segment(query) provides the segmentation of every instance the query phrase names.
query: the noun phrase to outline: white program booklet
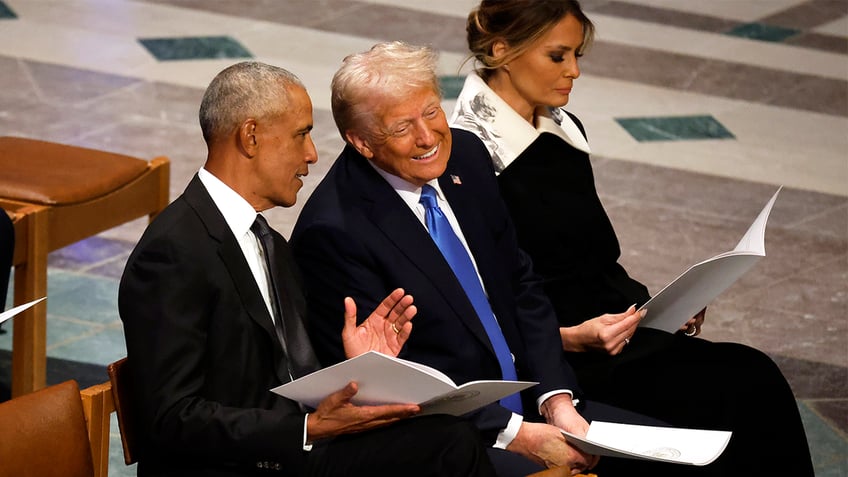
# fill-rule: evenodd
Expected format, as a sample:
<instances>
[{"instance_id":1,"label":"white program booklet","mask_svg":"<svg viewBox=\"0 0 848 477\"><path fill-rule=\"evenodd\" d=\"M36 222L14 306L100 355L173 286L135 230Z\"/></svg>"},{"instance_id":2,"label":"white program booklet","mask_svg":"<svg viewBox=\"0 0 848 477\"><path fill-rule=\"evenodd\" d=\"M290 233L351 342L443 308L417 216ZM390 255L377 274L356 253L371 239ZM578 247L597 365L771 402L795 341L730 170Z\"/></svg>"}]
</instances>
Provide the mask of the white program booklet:
<instances>
[{"instance_id":1,"label":"white program booklet","mask_svg":"<svg viewBox=\"0 0 848 477\"><path fill-rule=\"evenodd\" d=\"M717 255L693 266L666 286L639 309L647 309L647 313L639 326L654 328L674 333L714 299L734 283L765 255L764 236L769 215L780 190L779 188L762 210L734 250Z\"/></svg>"},{"instance_id":2,"label":"white program booklet","mask_svg":"<svg viewBox=\"0 0 848 477\"><path fill-rule=\"evenodd\" d=\"M354 358L336 364L272 389L275 393L313 408L330 394L339 390L352 381L357 382L359 390L352 400L355 405L374 405L404 403L418 404L422 407L421 415L432 414L442 414L461 415L475 410L502 398L538 384L534 382L516 381L473 381L458 386L447 376L435 369L421 364L371 351Z\"/></svg>"},{"instance_id":3,"label":"white program booklet","mask_svg":"<svg viewBox=\"0 0 848 477\"><path fill-rule=\"evenodd\" d=\"M18 314L35 305L46 299L46 297L43 297L32 301L18 306L4 312L0 313L0 324L7 320L10 319Z\"/></svg>"},{"instance_id":4,"label":"white program booklet","mask_svg":"<svg viewBox=\"0 0 848 477\"><path fill-rule=\"evenodd\" d=\"M709 464L719 457L726 447L731 437L731 431L721 431L663 427L646 426L593 421L585 438L562 431L567 441L574 446L589 454L604 456L640 459L701 466Z\"/></svg>"}]
</instances>

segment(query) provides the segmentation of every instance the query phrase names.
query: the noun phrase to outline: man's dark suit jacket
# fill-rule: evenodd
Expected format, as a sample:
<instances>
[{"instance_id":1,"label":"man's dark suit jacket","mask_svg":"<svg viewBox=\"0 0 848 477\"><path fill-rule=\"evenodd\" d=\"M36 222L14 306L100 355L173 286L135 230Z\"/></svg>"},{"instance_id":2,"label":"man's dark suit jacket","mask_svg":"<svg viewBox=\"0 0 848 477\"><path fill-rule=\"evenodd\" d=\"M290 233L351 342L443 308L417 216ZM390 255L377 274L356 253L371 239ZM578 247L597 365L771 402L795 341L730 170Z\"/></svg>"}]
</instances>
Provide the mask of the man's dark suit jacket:
<instances>
[{"instance_id":1,"label":"man's dark suit jacket","mask_svg":"<svg viewBox=\"0 0 848 477\"><path fill-rule=\"evenodd\" d=\"M419 312L413 320L413 332L400 356L441 370L459 384L474 380L502 378L497 359L484 329L464 291L421 222L386 181L353 148L347 146L304 207L292 235L292 246L304 277L310 313L308 327L316 352L324 365L342 360L344 356L339 334L343 326L341 304L344 296L353 296L359 310L372 310L389 291L400 286L413 296ZM476 135L453 129L452 153L445 173L438 181L455 214L476 261L492 307L513 354L519 379L541 382L524 393L525 417L538 420L535 399L550 390L563 389L579 390L572 371L562 357L556 318L526 255L518 249L513 227L500 197L488 153ZM499 430L505 427L512 413L495 402L474 417L486 440L493 443Z\"/></svg>"},{"instance_id":2,"label":"man's dark suit jacket","mask_svg":"<svg viewBox=\"0 0 848 477\"><path fill-rule=\"evenodd\" d=\"M304 416L297 404L271 393L270 389L290 380L286 360L262 296L237 241L200 180L195 176L185 191L148 228L129 259L119 290L119 310L123 321L142 435L151 437L142 441L138 475L245 475L244 470L281 463L290 476L303 474L307 455L302 450ZM305 306L286 241L278 234L274 234L283 288L288 291L290 305L285 312L303 315ZM297 343L296 352L313 353L303 328L300 333L289 331L289 343Z\"/></svg>"}]
</instances>

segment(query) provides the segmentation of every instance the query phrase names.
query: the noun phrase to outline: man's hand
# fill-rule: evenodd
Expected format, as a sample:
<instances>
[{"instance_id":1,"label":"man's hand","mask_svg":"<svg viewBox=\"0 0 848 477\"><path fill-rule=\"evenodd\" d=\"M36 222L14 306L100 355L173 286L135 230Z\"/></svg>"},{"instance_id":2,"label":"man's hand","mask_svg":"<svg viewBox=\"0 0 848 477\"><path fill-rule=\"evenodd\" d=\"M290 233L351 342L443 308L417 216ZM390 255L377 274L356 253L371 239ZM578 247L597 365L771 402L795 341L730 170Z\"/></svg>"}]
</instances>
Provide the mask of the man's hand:
<instances>
[{"instance_id":1,"label":"man's hand","mask_svg":"<svg viewBox=\"0 0 848 477\"><path fill-rule=\"evenodd\" d=\"M564 350L575 352L598 351L613 355L619 354L624 348L634 334L639 323L645 315L645 310L636 313L635 305L628 308L624 313L614 314L606 314L586 321L576 326L560 328L560 334Z\"/></svg>"},{"instance_id":2,"label":"man's hand","mask_svg":"<svg viewBox=\"0 0 848 477\"><path fill-rule=\"evenodd\" d=\"M351 358L372 350L391 356L397 356L411 333L412 325L410 321L417 312L412 295L406 295L403 289L398 288L385 298L369 317L360 325L356 326L356 306L353 299L349 297L345 297L345 323L342 332L342 339L346 357Z\"/></svg>"},{"instance_id":3,"label":"man's hand","mask_svg":"<svg viewBox=\"0 0 848 477\"><path fill-rule=\"evenodd\" d=\"M547 423L576 435L581 436L585 436L590 428L588 423L575 409L571 395L565 393L552 396L543 402L540 410Z\"/></svg>"},{"instance_id":4,"label":"man's hand","mask_svg":"<svg viewBox=\"0 0 848 477\"><path fill-rule=\"evenodd\" d=\"M705 320L706 308L704 308L693 317L684 324L679 330L688 336L692 336L693 337L699 335L702 327Z\"/></svg>"},{"instance_id":5,"label":"man's hand","mask_svg":"<svg viewBox=\"0 0 848 477\"><path fill-rule=\"evenodd\" d=\"M572 474L576 474L592 468L597 464L599 458L585 453L567 443L560 429L548 424L525 422L521 426L514 440L507 446L507 450L518 453L546 467L567 466L572 470Z\"/></svg>"},{"instance_id":6,"label":"man's hand","mask_svg":"<svg viewBox=\"0 0 848 477\"><path fill-rule=\"evenodd\" d=\"M414 404L398 404L374 406L357 406L349 402L358 391L358 387L355 382L351 382L344 388L330 395L321 402L315 412L309 414L307 420L307 441L310 442L343 434L358 432L383 426L411 416L421 411L419 406Z\"/></svg>"}]
</instances>

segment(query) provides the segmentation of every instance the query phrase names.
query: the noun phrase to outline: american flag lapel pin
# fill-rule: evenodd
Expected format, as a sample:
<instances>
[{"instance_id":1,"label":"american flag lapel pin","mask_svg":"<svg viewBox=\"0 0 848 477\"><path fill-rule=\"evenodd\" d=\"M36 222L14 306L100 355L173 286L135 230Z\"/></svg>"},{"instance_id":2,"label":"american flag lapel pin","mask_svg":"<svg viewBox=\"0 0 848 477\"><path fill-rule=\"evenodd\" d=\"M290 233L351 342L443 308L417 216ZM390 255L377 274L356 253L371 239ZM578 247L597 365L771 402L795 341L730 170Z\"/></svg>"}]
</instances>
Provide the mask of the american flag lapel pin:
<instances>
[{"instance_id":1,"label":"american flag lapel pin","mask_svg":"<svg viewBox=\"0 0 848 477\"><path fill-rule=\"evenodd\" d=\"M452 183L456 185L460 185L462 184L461 179L458 175L451 175L450 178L451 176Z\"/></svg>"}]
</instances>

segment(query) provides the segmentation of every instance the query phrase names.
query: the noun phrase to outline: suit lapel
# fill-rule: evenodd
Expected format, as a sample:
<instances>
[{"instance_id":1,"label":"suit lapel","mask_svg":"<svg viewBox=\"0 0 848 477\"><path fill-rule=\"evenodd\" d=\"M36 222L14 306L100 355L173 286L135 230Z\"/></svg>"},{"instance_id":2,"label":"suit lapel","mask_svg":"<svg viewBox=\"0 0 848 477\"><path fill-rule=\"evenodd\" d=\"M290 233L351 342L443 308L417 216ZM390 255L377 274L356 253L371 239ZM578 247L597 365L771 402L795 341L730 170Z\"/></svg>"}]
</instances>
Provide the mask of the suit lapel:
<instances>
[{"instance_id":1,"label":"suit lapel","mask_svg":"<svg viewBox=\"0 0 848 477\"><path fill-rule=\"evenodd\" d=\"M211 238L219 243L218 254L229 272L235 290L241 298L242 303L248 315L255 325L260 327L273 346L277 374L280 381L284 383L290 381L287 362L281 342L278 338L263 298L238 243L220 212L215 205L199 178L195 176L185 191L184 196L203 222Z\"/></svg>"},{"instance_id":2,"label":"suit lapel","mask_svg":"<svg viewBox=\"0 0 848 477\"><path fill-rule=\"evenodd\" d=\"M454 181L452 177L464 177L455 162L449 162L446 172L439 178L440 185L462 229L463 234L484 282L484 287L489 298L489 303L498 319L499 325L511 349L518 349L519 343L514 341L520 334L513 321L505 316L509 311L503 307L503 297L513 293L510 285L494 278L502 276L502 271L497 269L504 259L494 246L491 226L485 223L485 211L500 204L488 204L481 202L478 187L467 181L474 181L474 176L466 177L466 185L460 181Z\"/></svg>"}]
</instances>

